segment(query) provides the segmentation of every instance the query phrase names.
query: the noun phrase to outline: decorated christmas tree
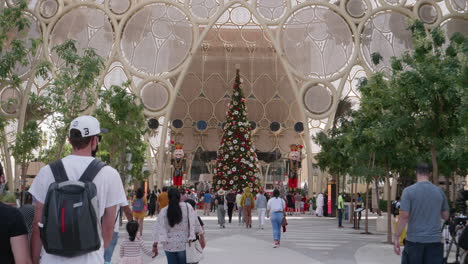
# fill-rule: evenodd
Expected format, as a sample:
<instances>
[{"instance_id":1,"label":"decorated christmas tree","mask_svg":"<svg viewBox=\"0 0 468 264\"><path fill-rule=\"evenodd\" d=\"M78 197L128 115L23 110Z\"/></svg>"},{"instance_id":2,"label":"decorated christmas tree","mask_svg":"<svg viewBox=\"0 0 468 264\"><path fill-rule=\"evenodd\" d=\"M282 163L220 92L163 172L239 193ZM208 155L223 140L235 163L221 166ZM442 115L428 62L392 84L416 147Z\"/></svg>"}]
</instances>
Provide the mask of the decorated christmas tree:
<instances>
[{"instance_id":1,"label":"decorated christmas tree","mask_svg":"<svg viewBox=\"0 0 468 264\"><path fill-rule=\"evenodd\" d=\"M251 126L247 116L247 110L245 106L245 99L241 87L241 80L239 74L239 70L237 70L231 102L229 102L226 120L223 130L223 135L218 152L215 170L214 168L213 186L215 190L223 189L226 190L240 190L249 187L253 190L258 190L260 185L258 177L258 169L257 165L258 161L251 139Z\"/></svg>"}]
</instances>

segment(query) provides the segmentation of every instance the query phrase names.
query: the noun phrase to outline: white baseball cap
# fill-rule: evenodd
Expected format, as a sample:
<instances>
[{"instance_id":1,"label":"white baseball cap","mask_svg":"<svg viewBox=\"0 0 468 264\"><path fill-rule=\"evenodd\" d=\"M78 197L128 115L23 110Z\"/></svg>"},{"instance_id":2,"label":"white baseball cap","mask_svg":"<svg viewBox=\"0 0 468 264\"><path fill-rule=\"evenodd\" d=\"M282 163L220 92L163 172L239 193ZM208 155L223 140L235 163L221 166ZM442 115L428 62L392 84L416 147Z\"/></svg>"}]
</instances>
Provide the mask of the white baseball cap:
<instances>
[{"instance_id":1,"label":"white baseball cap","mask_svg":"<svg viewBox=\"0 0 468 264\"><path fill-rule=\"evenodd\" d=\"M73 129L79 130L81 133L81 137L89 137L99 135L99 134L108 132L108 130L106 129L102 129L101 130L99 121L95 118L91 116L87 115L85 115L74 119L71 123L69 131L69 135L71 136L70 132Z\"/></svg>"}]
</instances>

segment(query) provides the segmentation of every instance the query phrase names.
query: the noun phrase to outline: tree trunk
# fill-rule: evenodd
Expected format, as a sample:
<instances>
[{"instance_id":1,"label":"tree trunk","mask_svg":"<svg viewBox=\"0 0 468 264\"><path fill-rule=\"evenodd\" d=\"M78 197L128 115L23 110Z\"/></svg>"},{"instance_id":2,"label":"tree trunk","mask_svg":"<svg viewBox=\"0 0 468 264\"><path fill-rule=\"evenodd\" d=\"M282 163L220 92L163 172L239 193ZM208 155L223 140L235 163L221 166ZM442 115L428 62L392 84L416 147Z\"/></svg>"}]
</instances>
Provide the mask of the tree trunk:
<instances>
[{"instance_id":1,"label":"tree trunk","mask_svg":"<svg viewBox=\"0 0 468 264\"><path fill-rule=\"evenodd\" d=\"M67 131L65 127L64 129L60 130L59 134L58 132L57 143L57 150L55 159L58 160L62 158L62 155L65 143L66 143L65 141L67 137Z\"/></svg>"},{"instance_id":2,"label":"tree trunk","mask_svg":"<svg viewBox=\"0 0 468 264\"><path fill-rule=\"evenodd\" d=\"M449 200L451 200L450 189L450 185L451 175L445 175L445 184L446 194Z\"/></svg>"},{"instance_id":3,"label":"tree trunk","mask_svg":"<svg viewBox=\"0 0 468 264\"><path fill-rule=\"evenodd\" d=\"M340 184L340 174L338 174L336 178L337 178L336 184L335 195L335 199L337 205L338 203L338 198L340 190L339 188ZM332 204L333 211L335 214L338 219L338 217L337 208L338 207ZM333 202L333 199L332 200Z\"/></svg>"},{"instance_id":4,"label":"tree trunk","mask_svg":"<svg viewBox=\"0 0 468 264\"><path fill-rule=\"evenodd\" d=\"M453 172L452 177L453 180L454 178L454 183L452 184L452 188L451 197L450 196L451 201L455 201L457 192L458 190L456 188L455 184L456 172ZM465 186L462 186L462 190L464 187Z\"/></svg>"},{"instance_id":5,"label":"tree trunk","mask_svg":"<svg viewBox=\"0 0 468 264\"><path fill-rule=\"evenodd\" d=\"M355 190L354 188L353 177L351 177L351 192L350 196L351 202L350 207L351 205L351 213L349 218L349 222L351 223L353 222L354 210L354 196Z\"/></svg>"},{"instance_id":6,"label":"tree trunk","mask_svg":"<svg viewBox=\"0 0 468 264\"><path fill-rule=\"evenodd\" d=\"M3 164L4 170L4 174L5 174L9 190L15 190L15 178L13 173L12 162L12 158L10 152L9 145L6 139L6 135L5 130L1 130L0 133L2 133L0 136L0 140L2 140L3 150L4 155L5 159L5 163Z\"/></svg>"},{"instance_id":7,"label":"tree trunk","mask_svg":"<svg viewBox=\"0 0 468 264\"><path fill-rule=\"evenodd\" d=\"M29 163L24 163L22 164L21 165L21 191L20 204L21 206L25 203L24 202L26 187L26 176L29 165Z\"/></svg>"},{"instance_id":8,"label":"tree trunk","mask_svg":"<svg viewBox=\"0 0 468 264\"><path fill-rule=\"evenodd\" d=\"M346 185L346 175L347 174L343 175L342 188L342 193L346 192L345 191Z\"/></svg>"},{"instance_id":9,"label":"tree trunk","mask_svg":"<svg viewBox=\"0 0 468 264\"><path fill-rule=\"evenodd\" d=\"M370 182L368 181L366 181L366 197L365 214L365 234L369 234L369 223L368 219L369 201L369 194Z\"/></svg>"},{"instance_id":10,"label":"tree trunk","mask_svg":"<svg viewBox=\"0 0 468 264\"><path fill-rule=\"evenodd\" d=\"M390 178L388 161L387 159L386 164L386 175L387 195L387 239L387 243L392 243L392 230L391 206L391 193Z\"/></svg>"},{"instance_id":11,"label":"tree trunk","mask_svg":"<svg viewBox=\"0 0 468 264\"><path fill-rule=\"evenodd\" d=\"M439 186L439 176L438 171L437 154L436 149L434 141L431 145L431 149L432 167L433 167L432 172L433 184L436 184L434 185Z\"/></svg>"},{"instance_id":12,"label":"tree trunk","mask_svg":"<svg viewBox=\"0 0 468 264\"><path fill-rule=\"evenodd\" d=\"M376 206L377 205L376 211L379 216L382 216L382 213L380 209L380 205L379 192L378 181L378 177L374 177L375 191Z\"/></svg>"}]
</instances>

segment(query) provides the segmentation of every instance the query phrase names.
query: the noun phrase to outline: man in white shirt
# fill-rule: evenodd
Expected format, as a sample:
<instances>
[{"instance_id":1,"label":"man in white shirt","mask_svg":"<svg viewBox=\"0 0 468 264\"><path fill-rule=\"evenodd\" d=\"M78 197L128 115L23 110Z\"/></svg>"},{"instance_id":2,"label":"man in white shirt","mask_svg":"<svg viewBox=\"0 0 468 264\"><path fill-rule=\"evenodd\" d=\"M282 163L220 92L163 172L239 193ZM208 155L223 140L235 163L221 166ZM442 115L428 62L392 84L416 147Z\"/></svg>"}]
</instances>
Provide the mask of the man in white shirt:
<instances>
[{"instance_id":1,"label":"man in white shirt","mask_svg":"<svg viewBox=\"0 0 468 264\"><path fill-rule=\"evenodd\" d=\"M42 263L49 264L93 264L104 263L104 249L108 247L112 239L117 209L119 205L126 202L126 198L121 179L119 173L113 168L109 166L103 167L93 180L97 190L98 210L98 217L101 221L101 249L87 254L69 258L46 253L43 248L40 236L39 225L42 220L44 205L48 189L51 183L55 182L50 166L45 166L40 171L36 177L29 191L36 198L32 237L31 242L31 250L34 264ZM93 157L97 150L101 131L98 120L90 116L81 116L72 121L69 131L69 141L73 148L72 154L62 159L68 179L74 181L78 181L85 170L95 158Z\"/></svg>"}]
</instances>

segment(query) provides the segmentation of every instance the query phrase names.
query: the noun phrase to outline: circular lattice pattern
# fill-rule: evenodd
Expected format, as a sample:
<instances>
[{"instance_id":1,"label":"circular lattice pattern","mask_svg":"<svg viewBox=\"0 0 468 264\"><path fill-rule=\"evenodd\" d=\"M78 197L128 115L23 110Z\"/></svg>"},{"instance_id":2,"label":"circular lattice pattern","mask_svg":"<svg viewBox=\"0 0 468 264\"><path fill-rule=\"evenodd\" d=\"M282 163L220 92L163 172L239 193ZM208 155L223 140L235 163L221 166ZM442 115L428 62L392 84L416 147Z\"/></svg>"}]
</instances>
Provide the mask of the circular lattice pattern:
<instances>
[{"instance_id":1,"label":"circular lattice pattern","mask_svg":"<svg viewBox=\"0 0 468 264\"><path fill-rule=\"evenodd\" d=\"M270 151L274 148L275 144L274 137L272 137L272 132L270 132L270 128L266 129L259 129L256 133L255 143L255 147L260 151L265 152Z\"/></svg>"},{"instance_id":2,"label":"circular lattice pattern","mask_svg":"<svg viewBox=\"0 0 468 264\"><path fill-rule=\"evenodd\" d=\"M384 5L387 5L396 6L402 3L405 0L379 0L380 3Z\"/></svg>"},{"instance_id":3,"label":"circular lattice pattern","mask_svg":"<svg viewBox=\"0 0 468 264\"><path fill-rule=\"evenodd\" d=\"M186 103L182 98L178 97L177 97L174 105L172 108L171 118L177 118L184 119L187 114L188 107Z\"/></svg>"},{"instance_id":4,"label":"circular lattice pattern","mask_svg":"<svg viewBox=\"0 0 468 264\"><path fill-rule=\"evenodd\" d=\"M169 97L169 93L165 86L158 82L149 82L143 86L141 92L141 96L143 103L145 107L151 110L158 111L162 109L168 103Z\"/></svg>"},{"instance_id":5,"label":"circular lattice pattern","mask_svg":"<svg viewBox=\"0 0 468 264\"><path fill-rule=\"evenodd\" d=\"M272 21L280 19L285 13L287 9L287 2L284 0L257 0L256 5L257 5L257 9L261 16L266 19Z\"/></svg>"},{"instance_id":6,"label":"circular lattice pattern","mask_svg":"<svg viewBox=\"0 0 468 264\"><path fill-rule=\"evenodd\" d=\"M40 39L42 35L41 27L39 23L35 17L29 13L25 13L25 16L29 23L29 27L26 29L27 33L18 35L18 39L24 41L26 49L32 48L32 41L30 40L36 39ZM37 49L34 57L29 51L26 57L28 62L25 66L18 62L15 67L15 73L19 76L23 76L30 70L31 64L36 58L40 56L42 50L40 45Z\"/></svg>"},{"instance_id":7,"label":"circular lattice pattern","mask_svg":"<svg viewBox=\"0 0 468 264\"><path fill-rule=\"evenodd\" d=\"M382 12L372 16L366 23L362 35L362 43L361 47L364 58L368 66L375 71L389 70L390 66L390 61L393 56L398 57L406 51L412 49L412 44L411 33L408 29L408 17L400 13L391 11L392 12ZM381 62L377 65L373 65L371 57L375 52L380 54L383 58Z\"/></svg>"},{"instance_id":8,"label":"circular lattice pattern","mask_svg":"<svg viewBox=\"0 0 468 264\"><path fill-rule=\"evenodd\" d=\"M214 15L218 10L220 6L220 1L222 4L222 1L218 0L188 0L188 4L193 14L197 17L203 19L208 19Z\"/></svg>"},{"instance_id":9,"label":"circular lattice pattern","mask_svg":"<svg viewBox=\"0 0 468 264\"><path fill-rule=\"evenodd\" d=\"M0 94L0 104L1 108L5 113L10 114L16 114L19 108L20 95L20 91L15 88L9 87L2 90Z\"/></svg>"},{"instance_id":10,"label":"circular lattice pattern","mask_svg":"<svg viewBox=\"0 0 468 264\"><path fill-rule=\"evenodd\" d=\"M250 12L247 8L243 7L235 7L231 12L231 21L237 25L244 25L251 21L252 16Z\"/></svg>"},{"instance_id":11,"label":"circular lattice pattern","mask_svg":"<svg viewBox=\"0 0 468 264\"><path fill-rule=\"evenodd\" d=\"M364 16L368 8L367 3L363 0L348 0L346 3L345 7L348 14L354 18L360 18Z\"/></svg>"},{"instance_id":12,"label":"circular lattice pattern","mask_svg":"<svg viewBox=\"0 0 468 264\"><path fill-rule=\"evenodd\" d=\"M114 40L114 36L112 27L108 17L102 10L88 7L82 7L80 8L74 9L64 15L58 20L53 29L51 35L50 48L63 43L64 42L69 39L73 39L77 41L77 47L79 51L85 48L94 48L101 57L109 57ZM55 53L52 56L53 61L57 64L58 60Z\"/></svg>"},{"instance_id":13,"label":"circular lattice pattern","mask_svg":"<svg viewBox=\"0 0 468 264\"><path fill-rule=\"evenodd\" d=\"M109 10L110 10L115 14L120 15L126 12L130 8L131 4L130 0L110 0L109 3Z\"/></svg>"},{"instance_id":14,"label":"circular lattice pattern","mask_svg":"<svg viewBox=\"0 0 468 264\"><path fill-rule=\"evenodd\" d=\"M144 7L134 14L127 22L122 35L121 47L126 61L139 71L152 75L170 71L177 67L186 57L191 47L193 35L192 26L186 15L181 10L174 6L163 4L152 4Z\"/></svg>"},{"instance_id":15,"label":"circular lattice pattern","mask_svg":"<svg viewBox=\"0 0 468 264\"><path fill-rule=\"evenodd\" d=\"M437 11L434 5L430 4L422 4L419 9L418 11L418 15L421 20L426 23L431 24L437 21Z\"/></svg>"},{"instance_id":16,"label":"circular lattice pattern","mask_svg":"<svg viewBox=\"0 0 468 264\"><path fill-rule=\"evenodd\" d=\"M442 22L441 28L445 31L446 37L446 44L444 45L448 46L448 42L453 35L458 32L462 34L468 35L468 20L466 20L459 18L451 18Z\"/></svg>"},{"instance_id":17,"label":"circular lattice pattern","mask_svg":"<svg viewBox=\"0 0 468 264\"><path fill-rule=\"evenodd\" d=\"M158 120L154 118L152 118L147 121L148 125L148 127L153 130L154 130L158 129L159 125L160 125Z\"/></svg>"},{"instance_id":18,"label":"circular lattice pattern","mask_svg":"<svg viewBox=\"0 0 468 264\"><path fill-rule=\"evenodd\" d=\"M322 114L326 112L331 108L333 100L332 93L328 88L321 84L317 84L308 88L304 96L304 103L306 107L311 113L316 114Z\"/></svg>"},{"instance_id":19,"label":"circular lattice pattern","mask_svg":"<svg viewBox=\"0 0 468 264\"><path fill-rule=\"evenodd\" d=\"M59 7L57 0L46 0L41 2L39 9L39 12L43 18L47 19L51 18L56 15L57 12Z\"/></svg>"},{"instance_id":20,"label":"circular lattice pattern","mask_svg":"<svg viewBox=\"0 0 468 264\"><path fill-rule=\"evenodd\" d=\"M198 98L193 101L190 105L189 112L193 120L208 120L212 117L213 111L213 107L210 101L204 98Z\"/></svg>"},{"instance_id":21,"label":"circular lattice pattern","mask_svg":"<svg viewBox=\"0 0 468 264\"><path fill-rule=\"evenodd\" d=\"M265 107L265 114L267 119L271 120L275 120L281 123L287 122L286 121L289 116L289 108L287 104L284 101L280 100L271 100Z\"/></svg>"},{"instance_id":22,"label":"circular lattice pattern","mask_svg":"<svg viewBox=\"0 0 468 264\"><path fill-rule=\"evenodd\" d=\"M465 13L468 12L468 4L466 0L446 0L446 2L448 5L449 9L451 9L455 12L461 13Z\"/></svg>"},{"instance_id":23,"label":"circular lattice pattern","mask_svg":"<svg viewBox=\"0 0 468 264\"><path fill-rule=\"evenodd\" d=\"M350 58L353 56L354 46L351 29L347 23L342 17L332 10L321 6L309 6L298 11L292 14L284 25L282 33L282 42L284 51L291 66L300 73L308 77L313 77L328 78L341 72L349 63Z\"/></svg>"}]
</instances>

